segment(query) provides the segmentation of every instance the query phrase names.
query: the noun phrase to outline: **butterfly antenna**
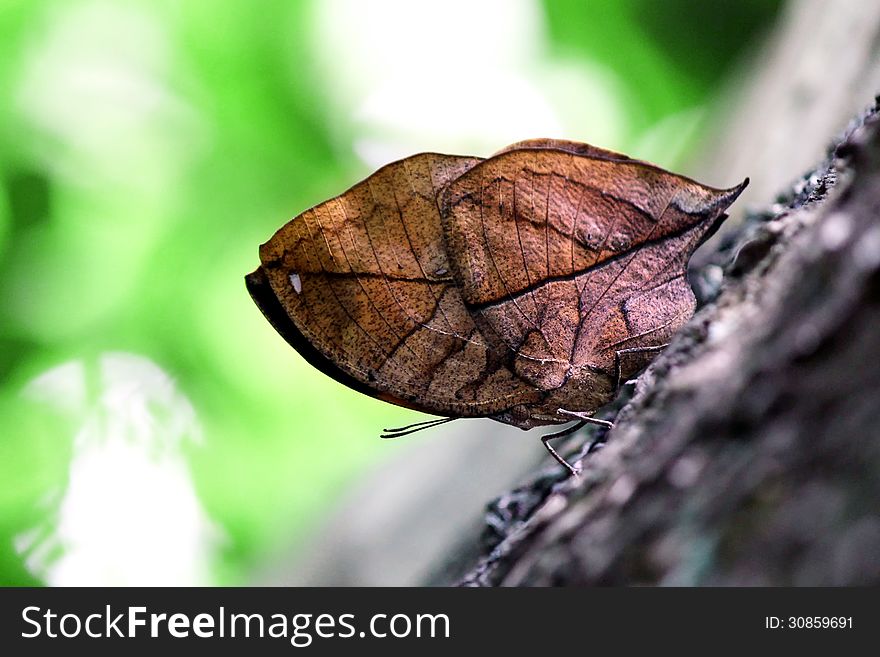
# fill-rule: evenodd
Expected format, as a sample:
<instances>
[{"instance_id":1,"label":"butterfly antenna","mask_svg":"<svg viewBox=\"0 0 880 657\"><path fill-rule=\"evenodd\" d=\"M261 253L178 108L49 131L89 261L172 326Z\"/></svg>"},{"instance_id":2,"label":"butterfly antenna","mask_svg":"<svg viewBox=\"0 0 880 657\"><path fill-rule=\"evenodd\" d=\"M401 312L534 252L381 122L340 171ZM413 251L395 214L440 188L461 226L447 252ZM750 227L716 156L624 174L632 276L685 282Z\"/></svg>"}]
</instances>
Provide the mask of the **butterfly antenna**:
<instances>
[{"instance_id":1,"label":"butterfly antenna","mask_svg":"<svg viewBox=\"0 0 880 657\"><path fill-rule=\"evenodd\" d=\"M459 418L439 418L437 419L420 422L397 428L387 429L383 429L384 433L379 437L386 439L397 438L447 423Z\"/></svg>"}]
</instances>

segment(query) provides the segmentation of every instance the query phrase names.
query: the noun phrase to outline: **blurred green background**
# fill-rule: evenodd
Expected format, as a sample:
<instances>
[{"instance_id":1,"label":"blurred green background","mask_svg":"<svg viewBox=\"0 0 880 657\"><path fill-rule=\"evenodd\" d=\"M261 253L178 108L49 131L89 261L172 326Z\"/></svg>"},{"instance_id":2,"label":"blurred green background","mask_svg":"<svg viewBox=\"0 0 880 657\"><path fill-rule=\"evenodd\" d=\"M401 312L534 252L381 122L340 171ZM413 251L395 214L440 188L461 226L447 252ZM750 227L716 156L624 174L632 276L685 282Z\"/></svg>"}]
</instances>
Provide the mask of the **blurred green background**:
<instances>
[{"instance_id":1,"label":"blurred green background","mask_svg":"<svg viewBox=\"0 0 880 657\"><path fill-rule=\"evenodd\" d=\"M344 190L382 163L422 150L487 155L513 141L542 135L584 140L675 168L710 129L714 103L752 45L774 22L780 3L764 0L712 4L698 0L389 2L4 0L0 9L0 481L0 584L237 584L250 582L265 560L303 540L358 473L399 447L376 438L380 429L424 418L349 391L310 368L266 323L245 292L242 276L257 266L257 247L291 216Z\"/></svg>"}]
</instances>

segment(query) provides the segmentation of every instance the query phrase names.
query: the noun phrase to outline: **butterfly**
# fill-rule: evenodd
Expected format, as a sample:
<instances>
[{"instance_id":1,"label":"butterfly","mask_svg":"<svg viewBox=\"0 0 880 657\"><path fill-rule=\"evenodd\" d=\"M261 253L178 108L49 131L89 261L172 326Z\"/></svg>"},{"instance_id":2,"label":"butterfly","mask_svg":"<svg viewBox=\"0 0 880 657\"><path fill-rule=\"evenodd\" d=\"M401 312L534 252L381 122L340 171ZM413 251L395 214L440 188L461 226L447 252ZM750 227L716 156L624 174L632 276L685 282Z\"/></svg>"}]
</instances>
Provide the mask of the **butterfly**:
<instances>
[{"instance_id":1,"label":"butterfly","mask_svg":"<svg viewBox=\"0 0 880 657\"><path fill-rule=\"evenodd\" d=\"M694 313L695 299L686 279L687 262L696 247L712 233L749 180L729 189L716 189L627 156L582 143L537 138L514 144L488 158L421 153L387 165L344 193L304 212L281 227L259 250L260 266L245 279L253 300L278 332L313 366L348 387L394 404L441 417L385 432L384 437L400 436L459 418L486 417L522 428L569 424L569 428L541 439L560 464L575 472L548 442L592 422L611 426L591 415L614 397L621 383L642 369Z\"/></svg>"}]
</instances>

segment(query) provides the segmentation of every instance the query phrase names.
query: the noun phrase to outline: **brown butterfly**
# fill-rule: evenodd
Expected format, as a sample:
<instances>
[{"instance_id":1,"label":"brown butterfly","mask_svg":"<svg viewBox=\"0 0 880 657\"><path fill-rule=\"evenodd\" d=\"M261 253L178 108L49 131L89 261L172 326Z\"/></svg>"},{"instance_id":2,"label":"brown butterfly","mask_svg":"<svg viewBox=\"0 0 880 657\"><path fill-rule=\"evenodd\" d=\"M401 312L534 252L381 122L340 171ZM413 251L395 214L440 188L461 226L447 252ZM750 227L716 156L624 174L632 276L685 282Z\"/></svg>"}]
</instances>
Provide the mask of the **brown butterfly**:
<instances>
[{"instance_id":1,"label":"brown butterfly","mask_svg":"<svg viewBox=\"0 0 880 657\"><path fill-rule=\"evenodd\" d=\"M621 382L638 372L691 316L696 302L685 275L691 253L726 216L724 212L749 182L726 190L713 189L647 163L581 143L542 139L517 143L486 159L423 153L387 165L346 192L295 217L259 248L261 266L245 278L251 296L279 333L313 366L356 391L442 418L390 430L382 437L395 437L463 417L486 417L522 428L577 422L566 430L541 438L548 450L564 466L574 471L547 442L591 422L609 424L590 415L613 398Z\"/></svg>"}]
</instances>

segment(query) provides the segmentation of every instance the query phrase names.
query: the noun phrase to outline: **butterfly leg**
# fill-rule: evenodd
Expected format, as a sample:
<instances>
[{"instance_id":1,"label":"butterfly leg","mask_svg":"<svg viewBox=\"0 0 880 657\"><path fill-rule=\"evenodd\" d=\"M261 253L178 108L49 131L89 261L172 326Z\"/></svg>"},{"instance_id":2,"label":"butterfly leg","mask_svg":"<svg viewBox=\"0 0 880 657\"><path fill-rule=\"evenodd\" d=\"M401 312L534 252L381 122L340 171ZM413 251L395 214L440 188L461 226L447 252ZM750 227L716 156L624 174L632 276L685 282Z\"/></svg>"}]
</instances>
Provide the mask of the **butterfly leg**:
<instances>
[{"instance_id":1,"label":"butterfly leg","mask_svg":"<svg viewBox=\"0 0 880 657\"><path fill-rule=\"evenodd\" d=\"M622 382L623 374L623 368L622 363L623 357L630 355L657 352L661 351L667 347L669 343L650 347L637 347L619 350L615 350L615 393L620 390L622 385L629 382Z\"/></svg>"},{"instance_id":2,"label":"butterfly leg","mask_svg":"<svg viewBox=\"0 0 880 657\"><path fill-rule=\"evenodd\" d=\"M580 420L571 426L558 432L552 433L541 437L541 442L555 460L561 465L569 471L572 476L576 476L579 472L555 450L549 442L550 440L569 435L582 427L586 424L586 420Z\"/></svg>"},{"instance_id":3,"label":"butterfly leg","mask_svg":"<svg viewBox=\"0 0 880 657\"><path fill-rule=\"evenodd\" d=\"M582 424L588 423L595 424L609 428L613 428L613 422L592 417L591 413L579 411L572 411L560 408L556 410L558 414L576 418L581 421Z\"/></svg>"},{"instance_id":4,"label":"butterfly leg","mask_svg":"<svg viewBox=\"0 0 880 657\"><path fill-rule=\"evenodd\" d=\"M577 419L577 422L569 427L558 432L543 436L541 440L545 447L554 459L569 471L573 475L577 475L578 471L570 464L550 445L549 441L561 437L569 435L578 430L588 423L596 424L608 428L612 428L613 424L608 421L592 417L589 413L576 411L570 411L559 408L556 413Z\"/></svg>"}]
</instances>

